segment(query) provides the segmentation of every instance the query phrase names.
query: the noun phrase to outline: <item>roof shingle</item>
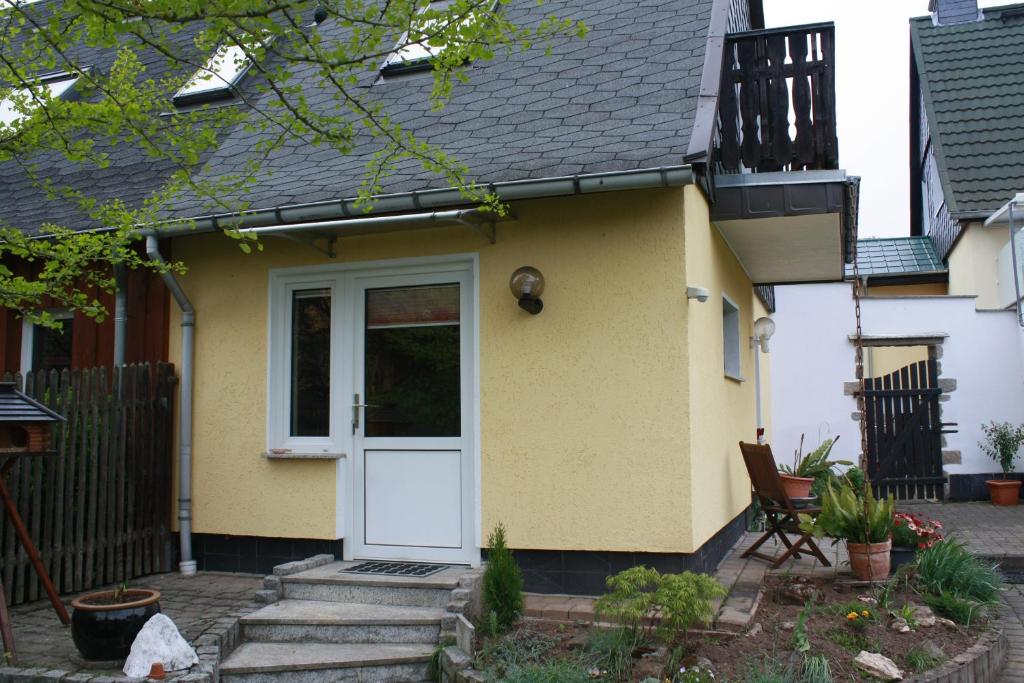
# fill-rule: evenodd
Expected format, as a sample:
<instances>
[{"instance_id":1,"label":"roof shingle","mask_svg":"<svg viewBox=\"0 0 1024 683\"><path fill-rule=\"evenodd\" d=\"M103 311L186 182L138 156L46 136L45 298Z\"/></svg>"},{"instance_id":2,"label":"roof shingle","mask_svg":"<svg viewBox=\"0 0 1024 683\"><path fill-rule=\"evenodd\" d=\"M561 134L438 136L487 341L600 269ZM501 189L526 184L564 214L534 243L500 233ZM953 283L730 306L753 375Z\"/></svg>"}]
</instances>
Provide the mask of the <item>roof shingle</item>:
<instances>
[{"instance_id":1,"label":"roof shingle","mask_svg":"<svg viewBox=\"0 0 1024 683\"><path fill-rule=\"evenodd\" d=\"M863 276L886 276L946 272L947 268L937 256L931 239L926 236L913 236L909 237L861 239L857 241L857 254L859 274ZM853 264L847 264L846 269L846 278L853 278Z\"/></svg>"}]
</instances>

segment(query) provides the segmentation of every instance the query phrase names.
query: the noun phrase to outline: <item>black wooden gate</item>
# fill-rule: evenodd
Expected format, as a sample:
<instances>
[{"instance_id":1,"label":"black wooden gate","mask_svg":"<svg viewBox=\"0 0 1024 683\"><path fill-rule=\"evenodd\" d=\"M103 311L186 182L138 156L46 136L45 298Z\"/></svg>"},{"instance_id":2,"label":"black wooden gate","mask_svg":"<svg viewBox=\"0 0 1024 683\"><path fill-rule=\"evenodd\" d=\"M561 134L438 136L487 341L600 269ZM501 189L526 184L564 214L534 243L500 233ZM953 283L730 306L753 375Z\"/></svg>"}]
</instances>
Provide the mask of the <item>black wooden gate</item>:
<instances>
[{"instance_id":1,"label":"black wooden gate","mask_svg":"<svg viewBox=\"0 0 1024 683\"><path fill-rule=\"evenodd\" d=\"M865 380L865 402L868 439L868 473L877 495L886 496L891 492L898 499L942 499L945 480L942 470L942 424L940 418L939 399L942 391L938 386L936 360L927 360L913 363L885 376Z\"/></svg>"}]
</instances>

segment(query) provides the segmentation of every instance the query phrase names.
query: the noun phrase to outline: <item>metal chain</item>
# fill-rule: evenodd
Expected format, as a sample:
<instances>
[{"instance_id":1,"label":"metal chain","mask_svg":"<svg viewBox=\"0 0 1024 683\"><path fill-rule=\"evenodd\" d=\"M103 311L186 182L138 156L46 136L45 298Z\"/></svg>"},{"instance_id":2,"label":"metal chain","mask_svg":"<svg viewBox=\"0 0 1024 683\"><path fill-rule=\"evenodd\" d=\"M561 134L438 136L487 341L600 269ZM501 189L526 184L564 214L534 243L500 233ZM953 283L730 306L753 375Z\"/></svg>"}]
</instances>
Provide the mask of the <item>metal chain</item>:
<instances>
[{"instance_id":1,"label":"metal chain","mask_svg":"<svg viewBox=\"0 0 1024 683\"><path fill-rule=\"evenodd\" d=\"M858 223L854 219L852 230L853 246L853 294L855 309L856 326L855 333L855 377L860 385L856 395L859 415L859 422L861 442L861 452L858 462L867 482L867 466L868 440L866 420L866 381L864 375L864 350L861 305L861 284L859 270L857 242L858 238Z\"/></svg>"}]
</instances>

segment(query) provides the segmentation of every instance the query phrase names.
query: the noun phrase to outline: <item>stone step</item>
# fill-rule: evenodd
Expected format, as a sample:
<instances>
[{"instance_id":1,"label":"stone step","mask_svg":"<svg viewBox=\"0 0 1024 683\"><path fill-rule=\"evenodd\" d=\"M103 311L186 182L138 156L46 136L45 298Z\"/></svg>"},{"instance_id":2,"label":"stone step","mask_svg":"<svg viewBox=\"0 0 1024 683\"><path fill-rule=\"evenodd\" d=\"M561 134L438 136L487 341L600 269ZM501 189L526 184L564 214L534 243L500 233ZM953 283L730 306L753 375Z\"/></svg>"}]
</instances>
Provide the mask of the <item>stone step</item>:
<instances>
[{"instance_id":1,"label":"stone step","mask_svg":"<svg viewBox=\"0 0 1024 683\"><path fill-rule=\"evenodd\" d=\"M397 606L424 607L446 607L451 600L451 591L458 586L459 579L467 568L459 566L450 567L432 576L420 578L413 577L366 575L344 573L343 569L355 563L336 562L297 573L281 577L283 597L287 599Z\"/></svg>"},{"instance_id":2,"label":"stone step","mask_svg":"<svg viewBox=\"0 0 1024 683\"><path fill-rule=\"evenodd\" d=\"M445 610L438 607L413 607L285 599L242 617L240 623L244 640L254 642L382 643L437 643Z\"/></svg>"},{"instance_id":3,"label":"stone step","mask_svg":"<svg viewBox=\"0 0 1024 683\"><path fill-rule=\"evenodd\" d=\"M243 643L220 666L220 680L226 683L348 683L405 683L429 680L429 661L436 645L430 644L361 644L287 643Z\"/></svg>"}]
</instances>

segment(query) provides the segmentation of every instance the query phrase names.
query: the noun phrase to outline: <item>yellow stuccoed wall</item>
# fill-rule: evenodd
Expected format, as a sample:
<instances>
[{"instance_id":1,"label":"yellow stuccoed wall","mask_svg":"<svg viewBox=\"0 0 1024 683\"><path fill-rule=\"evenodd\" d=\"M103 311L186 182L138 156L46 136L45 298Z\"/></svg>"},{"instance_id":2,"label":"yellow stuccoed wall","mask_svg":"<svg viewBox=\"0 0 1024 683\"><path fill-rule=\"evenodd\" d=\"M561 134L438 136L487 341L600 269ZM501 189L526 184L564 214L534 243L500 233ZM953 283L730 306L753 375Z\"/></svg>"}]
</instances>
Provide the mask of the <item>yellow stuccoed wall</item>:
<instances>
[{"instance_id":1,"label":"yellow stuccoed wall","mask_svg":"<svg viewBox=\"0 0 1024 683\"><path fill-rule=\"evenodd\" d=\"M948 256L949 278L948 294L953 295L976 295L976 309L999 309L998 259L1000 251L1010 238L1005 230L996 227L986 228L979 222L972 222L967 227Z\"/></svg>"},{"instance_id":2,"label":"yellow stuccoed wall","mask_svg":"<svg viewBox=\"0 0 1024 683\"><path fill-rule=\"evenodd\" d=\"M875 297L922 296L943 296L949 294L949 288L947 283L941 282L936 283L929 283L894 285L872 285L868 287L868 296Z\"/></svg>"},{"instance_id":3,"label":"yellow stuccoed wall","mask_svg":"<svg viewBox=\"0 0 1024 683\"><path fill-rule=\"evenodd\" d=\"M726 242L709 222L707 206L701 193L694 187L686 188L686 267L688 285L709 288L711 295L707 302L689 301L689 383L691 395L691 443L690 450L692 507L698 512L693 515L693 544L699 547L750 504L750 485L738 446L740 440L755 441L756 433L753 351L748 344L755 316L764 314L763 306L755 311L755 298L750 281ZM740 308L741 336L741 382L725 377L722 320L722 296L723 292ZM762 380L767 383L767 362L762 362ZM765 401L762 409L767 412L770 401Z\"/></svg>"},{"instance_id":4,"label":"yellow stuccoed wall","mask_svg":"<svg viewBox=\"0 0 1024 683\"><path fill-rule=\"evenodd\" d=\"M703 394L699 397L701 447L691 449L687 370L695 355L687 350L687 339L721 350L720 306L691 304L685 297L686 282L731 287L731 295L750 312L750 286L719 238L708 235L707 208L698 190L692 187L521 202L513 206L517 221L499 225L497 244L491 246L470 229L436 229L347 238L338 241L339 262L479 252L482 524L484 535L499 519L507 526L513 548L690 552L734 515L745 483L734 442L753 425L752 383L723 385L720 360L708 359L716 405L735 416L716 415ZM214 234L175 239L172 253L190 267L182 281L197 310L194 457L194 531L200 533L335 539L335 462L265 460L268 270L332 262L309 248L268 237L264 253L243 256L231 240ZM537 317L520 312L507 287L512 270L529 263L546 275L545 310ZM695 220L704 252L727 269L722 275L684 277L684 209L688 223ZM175 310L170 344L172 361L180 359L180 339ZM687 316L696 313L702 331L689 333ZM691 450L703 459L691 468Z\"/></svg>"}]
</instances>

